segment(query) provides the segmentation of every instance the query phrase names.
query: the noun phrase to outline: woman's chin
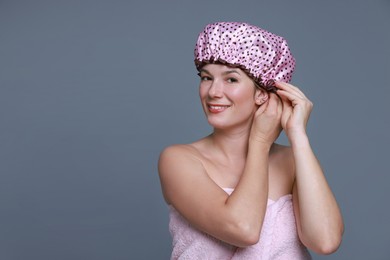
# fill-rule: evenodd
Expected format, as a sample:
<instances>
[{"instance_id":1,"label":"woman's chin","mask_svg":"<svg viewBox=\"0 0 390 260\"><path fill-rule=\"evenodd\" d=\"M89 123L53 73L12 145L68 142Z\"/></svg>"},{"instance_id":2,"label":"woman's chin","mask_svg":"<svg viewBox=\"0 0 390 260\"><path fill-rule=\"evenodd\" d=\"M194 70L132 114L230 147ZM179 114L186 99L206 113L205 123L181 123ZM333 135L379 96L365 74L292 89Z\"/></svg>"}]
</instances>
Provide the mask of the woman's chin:
<instances>
[{"instance_id":1,"label":"woman's chin","mask_svg":"<svg viewBox=\"0 0 390 260\"><path fill-rule=\"evenodd\" d=\"M248 123L242 122L232 122L230 119L229 121L223 120L215 120L208 118L208 121L209 125L215 129L223 130L227 130L231 129L240 128L240 129L244 127L248 126ZM248 120L249 124L251 123Z\"/></svg>"},{"instance_id":2,"label":"woman's chin","mask_svg":"<svg viewBox=\"0 0 390 260\"><path fill-rule=\"evenodd\" d=\"M222 119L217 120L214 118L208 118L208 124L214 128L219 129L229 127L231 124L231 122L226 122L226 120L220 120Z\"/></svg>"}]
</instances>

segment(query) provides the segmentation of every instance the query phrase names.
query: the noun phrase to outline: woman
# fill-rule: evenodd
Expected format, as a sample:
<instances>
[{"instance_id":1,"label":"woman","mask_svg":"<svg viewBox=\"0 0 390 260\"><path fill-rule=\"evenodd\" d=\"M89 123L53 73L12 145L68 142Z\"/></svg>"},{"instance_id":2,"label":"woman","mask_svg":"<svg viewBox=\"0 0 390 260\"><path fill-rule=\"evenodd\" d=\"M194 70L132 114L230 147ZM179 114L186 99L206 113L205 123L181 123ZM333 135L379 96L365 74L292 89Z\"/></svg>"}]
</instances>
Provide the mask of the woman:
<instances>
[{"instance_id":1,"label":"woman","mask_svg":"<svg viewBox=\"0 0 390 260\"><path fill-rule=\"evenodd\" d=\"M296 63L284 39L257 27L244 23L221 23L208 24L200 34L195 49L195 62L200 78L199 96L208 122L214 129L213 133L191 144L170 146L161 153L159 164L159 173L164 197L170 208L170 231L173 237L172 259L311 259L307 248L321 254L330 254L339 248L343 231L343 222L339 208L310 145L305 129L313 105L298 88L289 83ZM274 143L283 129L291 146L283 146Z\"/></svg>"}]
</instances>

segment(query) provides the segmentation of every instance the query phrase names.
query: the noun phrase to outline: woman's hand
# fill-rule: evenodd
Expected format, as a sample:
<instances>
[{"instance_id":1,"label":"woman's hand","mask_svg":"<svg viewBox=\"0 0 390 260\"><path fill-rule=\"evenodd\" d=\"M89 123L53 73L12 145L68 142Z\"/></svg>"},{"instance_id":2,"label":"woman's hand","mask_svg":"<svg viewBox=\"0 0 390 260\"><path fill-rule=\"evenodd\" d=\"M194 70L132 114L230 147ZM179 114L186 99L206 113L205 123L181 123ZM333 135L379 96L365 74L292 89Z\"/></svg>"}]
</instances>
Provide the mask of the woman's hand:
<instances>
[{"instance_id":1,"label":"woman's hand","mask_svg":"<svg viewBox=\"0 0 390 260\"><path fill-rule=\"evenodd\" d=\"M278 137L282 129L281 125L282 109L282 102L276 94L270 93L267 101L259 107L254 116L251 132L250 139L254 140L271 145Z\"/></svg>"},{"instance_id":2,"label":"woman's hand","mask_svg":"<svg viewBox=\"0 0 390 260\"><path fill-rule=\"evenodd\" d=\"M294 135L299 134L306 134L306 128L309 117L312 110L313 105L311 101L307 98L301 90L294 86L290 84L283 82L275 82L278 89L277 93L280 97L282 101L283 106L283 110L281 118L281 125L289 139L293 138Z\"/></svg>"}]
</instances>

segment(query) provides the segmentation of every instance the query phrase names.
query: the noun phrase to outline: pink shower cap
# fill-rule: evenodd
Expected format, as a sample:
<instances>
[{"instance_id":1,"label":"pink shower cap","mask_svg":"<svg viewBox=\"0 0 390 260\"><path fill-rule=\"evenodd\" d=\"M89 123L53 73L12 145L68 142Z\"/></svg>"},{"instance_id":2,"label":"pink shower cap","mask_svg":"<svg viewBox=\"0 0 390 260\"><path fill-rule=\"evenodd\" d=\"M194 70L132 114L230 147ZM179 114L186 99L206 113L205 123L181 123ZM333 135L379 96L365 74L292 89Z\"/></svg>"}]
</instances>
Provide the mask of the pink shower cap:
<instances>
[{"instance_id":1,"label":"pink shower cap","mask_svg":"<svg viewBox=\"0 0 390 260\"><path fill-rule=\"evenodd\" d=\"M208 24L199 35L194 51L196 68L199 70L206 64L212 63L223 64L232 67L236 67L241 69L259 85L269 91L275 90L274 81L279 81L290 82L295 66L295 60L292 55L285 39L255 26L246 23L232 22L217 22L219 23Z\"/></svg>"}]
</instances>

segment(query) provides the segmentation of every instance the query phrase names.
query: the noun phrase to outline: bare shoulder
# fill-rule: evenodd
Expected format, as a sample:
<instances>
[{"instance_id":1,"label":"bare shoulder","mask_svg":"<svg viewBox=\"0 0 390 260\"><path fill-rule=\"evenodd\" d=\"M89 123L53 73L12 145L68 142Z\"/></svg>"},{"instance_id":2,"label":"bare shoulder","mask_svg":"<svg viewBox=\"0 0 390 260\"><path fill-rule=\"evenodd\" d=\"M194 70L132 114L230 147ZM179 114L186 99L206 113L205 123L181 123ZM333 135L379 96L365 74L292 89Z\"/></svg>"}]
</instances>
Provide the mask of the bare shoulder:
<instances>
[{"instance_id":1,"label":"bare shoulder","mask_svg":"<svg viewBox=\"0 0 390 260\"><path fill-rule=\"evenodd\" d=\"M164 164L167 162L171 163L173 161L181 161L185 160L187 163L191 161L195 163L201 163L204 158L203 149L204 151L204 145L207 139L207 137L188 144L177 144L169 146L164 149L163 150L160 155L159 164Z\"/></svg>"},{"instance_id":2,"label":"bare shoulder","mask_svg":"<svg viewBox=\"0 0 390 260\"><path fill-rule=\"evenodd\" d=\"M270 172L270 191L275 191L274 197L279 197L282 195L292 192L292 189L295 178L295 169L292 150L291 147L283 145L278 144L274 144L271 149L270 154Z\"/></svg>"},{"instance_id":3,"label":"bare shoulder","mask_svg":"<svg viewBox=\"0 0 390 260\"><path fill-rule=\"evenodd\" d=\"M274 143L271 149L270 154L271 158L279 163L284 163L282 164L294 162L293 161L293 155L292 150L290 146L283 145Z\"/></svg>"},{"instance_id":4,"label":"bare shoulder","mask_svg":"<svg viewBox=\"0 0 390 260\"><path fill-rule=\"evenodd\" d=\"M180 194L184 195L184 190L190 190L192 185L193 185L198 181L204 179L206 175L201 159L201 156L198 150L191 144L180 144L167 147L161 152L158 164L158 171L161 183L163 194L166 201L169 204L173 203L179 193Z\"/></svg>"},{"instance_id":5,"label":"bare shoulder","mask_svg":"<svg viewBox=\"0 0 390 260\"><path fill-rule=\"evenodd\" d=\"M176 144L167 147L163 149L160 155L159 162L159 166L162 166L167 163L171 163L176 161L180 161L184 159L190 161L199 161L199 157L200 157L199 153L195 147L190 144Z\"/></svg>"},{"instance_id":6,"label":"bare shoulder","mask_svg":"<svg viewBox=\"0 0 390 260\"><path fill-rule=\"evenodd\" d=\"M161 153L160 156L165 156L173 154L180 154L184 152L185 153L191 152L191 150L193 150L191 146L187 144L175 144L164 148Z\"/></svg>"}]
</instances>

